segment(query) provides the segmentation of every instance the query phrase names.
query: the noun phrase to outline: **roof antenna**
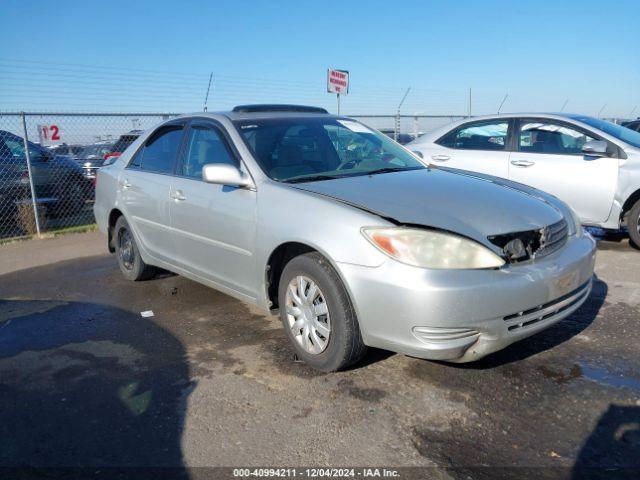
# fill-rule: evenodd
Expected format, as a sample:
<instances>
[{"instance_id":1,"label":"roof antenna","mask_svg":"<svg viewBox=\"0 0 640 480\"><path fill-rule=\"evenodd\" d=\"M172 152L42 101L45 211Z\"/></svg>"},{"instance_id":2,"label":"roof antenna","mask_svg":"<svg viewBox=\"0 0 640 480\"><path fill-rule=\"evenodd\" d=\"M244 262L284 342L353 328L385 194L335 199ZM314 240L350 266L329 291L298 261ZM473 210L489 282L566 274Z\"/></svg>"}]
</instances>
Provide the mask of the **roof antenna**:
<instances>
[{"instance_id":1,"label":"roof antenna","mask_svg":"<svg viewBox=\"0 0 640 480\"><path fill-rule=\"evenodd\" d=\"M601 118L601 114L606 107L607 107L607 103L606 102L598 112L597 117L599 119Z\"/></svg>"},{"instance_id":2,"label":"roof antenna","mask_svg":"<svg viewBox=\"0 0 640 480\"><path fill-rule=\"evenodd\" d=\"M207 112L207 106L208 98L210 90L212 79L213 72L211 72L209 80L206 94L204 104L204 112Z\"/></svg>"},{"instance_id":3,"label":"roof antenna","mask_svg":"<svg viewBox=\"0 0 640 480\"><path fill-rule=\"evenodd\" d=\"M500 114L502 108L509 95L507 93L502 100L498 109L497 113Z\"/></svg>"},{"instance_id":4,"label":"roof antenna","mask_svg":"<svg viewBox=\"0 0 640 480\"><path fill-rule=\"evenodd\" d=\"M560 110L560 112L563 112L565 108L569 101L568 97L563 104Z\"/></svg>"}]
</instances>

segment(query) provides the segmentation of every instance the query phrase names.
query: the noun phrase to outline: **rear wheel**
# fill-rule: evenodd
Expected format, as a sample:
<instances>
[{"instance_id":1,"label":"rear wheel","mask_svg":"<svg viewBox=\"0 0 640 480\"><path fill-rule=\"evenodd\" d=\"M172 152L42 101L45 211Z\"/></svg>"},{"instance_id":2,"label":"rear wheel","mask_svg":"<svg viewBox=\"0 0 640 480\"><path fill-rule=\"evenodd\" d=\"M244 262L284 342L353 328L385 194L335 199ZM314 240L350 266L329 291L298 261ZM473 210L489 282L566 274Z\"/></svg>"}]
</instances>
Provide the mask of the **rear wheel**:
<instances>
[{"instance_id":1,"label":"rear wheel","mask_svg":"<svg viewBox=\"0 0 640 480\"><path fill-rule=\"evenodd\" d=\"M133 234L125 218L122 216L117 219L114 231L115 247L115 251L118 261L119 266L123 274L127 279L135 281L144 280L152 277L155 272L155 268L145 263L142 259Z\"/></svg>"},{"instance_id":2,"label":"rear wheel","mask_svg":"<svg viewBox=\"0 0 640 480\"><path fill-rule=\"evenodd\" d=\"M640 249L640 201L639 199L631 209L627 218L627 225L630 238L631 242L635 245L636 248Z\"/></svg>"},{"instance_id":3,"label":"rear wheel","mask_svg":"<svg viewBox=\"0 0 640 480\"><path fill-rule=\"evenodd\" d=\"M365 355L366 347L362 340L356 315L347 292L338 275L326 259L317 253L308 253L294 258L284 268L279 285L279 303L281 319L287 335L292 343L299 358L315 368L324 371L335 371L343 369L355 363Z\"/></svg>"}]
</instances>

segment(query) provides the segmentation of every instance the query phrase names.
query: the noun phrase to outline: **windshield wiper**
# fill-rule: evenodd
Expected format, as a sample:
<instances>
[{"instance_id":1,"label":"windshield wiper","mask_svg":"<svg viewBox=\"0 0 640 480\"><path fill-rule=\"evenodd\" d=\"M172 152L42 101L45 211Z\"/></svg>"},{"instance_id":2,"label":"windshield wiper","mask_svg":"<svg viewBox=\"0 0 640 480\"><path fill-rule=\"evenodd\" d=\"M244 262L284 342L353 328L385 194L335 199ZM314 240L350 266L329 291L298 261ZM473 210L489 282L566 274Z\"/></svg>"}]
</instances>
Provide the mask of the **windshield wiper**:
<instances>
[{"instance_id":1,"label":"windshield wiper","mask_svg":"<svg viewBox=\"0 0 640 480\"><path fill-rule=\"evenodd\" d=\"M340 176L320 175L316 175L314 176L310 176L294 178L283 181L286 183L292 183L311 182L316 181L329 180L333 179L340 178Z\"/></svg>"},{"instance_id":2,"label":"windshield wiper","mask_svg":"<svg viewBox=\"0 0 640 480\"><path fill-rule=\"evenodd\" d=\"M393 172L404 171L423 169L427 168L423 166L415 166L413 167L386 167L373 170L366 172L362 172L362 175L371 175L387 173Z\"/></svg>"},{"instance_id":3,"label":"windshield wiper","mask_svg":"<svg viewBox=\"0 0 640 480\"><path fill-rule=\"evenodd\" d=\"M320 175L300 177L293 178L288 180L284 180L285 183L294 183L309 182L327 180L336 179L359 176L365 176L377 174L411 170L426 169L424 166L414 166L412 167L386 167L368 171L363 171L350 173L346 173L342 175Z\"/></svg>"}]
</instances>

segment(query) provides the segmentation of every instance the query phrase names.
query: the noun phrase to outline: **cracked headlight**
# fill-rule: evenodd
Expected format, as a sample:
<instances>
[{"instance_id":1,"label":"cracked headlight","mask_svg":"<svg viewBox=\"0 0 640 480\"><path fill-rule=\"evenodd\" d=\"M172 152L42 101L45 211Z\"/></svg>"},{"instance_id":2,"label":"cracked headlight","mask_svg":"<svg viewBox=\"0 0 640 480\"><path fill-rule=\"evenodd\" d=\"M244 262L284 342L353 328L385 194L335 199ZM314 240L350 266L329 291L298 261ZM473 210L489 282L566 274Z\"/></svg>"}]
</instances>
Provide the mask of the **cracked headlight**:
<instances>
[{"instance_id":1,"label":"cracked headlight","mask_svg":"<svg viewBox=\"0 0 640 480\"><path fill-rule=\"evenodd\" d=\"M398 227L385 228L363 228L362 233L372 244L384 253L398 261L410 265L424 268L439 269L479 269L498 268L506 263L503 259L481 244L461 236L444 232L414 228Z\"/></svg>"}]
</instances>

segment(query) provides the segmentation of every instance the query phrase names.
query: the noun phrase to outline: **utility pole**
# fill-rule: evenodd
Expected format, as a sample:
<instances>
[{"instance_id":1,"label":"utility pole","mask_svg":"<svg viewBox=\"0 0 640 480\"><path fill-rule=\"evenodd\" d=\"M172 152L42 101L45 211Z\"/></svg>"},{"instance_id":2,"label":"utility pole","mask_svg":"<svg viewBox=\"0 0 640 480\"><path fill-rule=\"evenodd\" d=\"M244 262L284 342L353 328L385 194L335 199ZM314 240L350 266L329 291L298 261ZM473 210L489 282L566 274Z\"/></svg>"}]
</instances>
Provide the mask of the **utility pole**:
<instances>
[{"instance_id":1,"label":"utility pole","mask_svg":"<svg viewBox=\"0 0 640 480\"><path fill-rule=\"evenodd\" d=\"M468 118L471 118L472 112L472 92L471 88L469 88L468 103Z\"/></svg>"},{"instance_id":2,"label":"utility pole","mask_svg":"<svg viewBox=\"0 0 640 480\"><path fill-rule=\"evenodd\" d=\"M397 108L396 121L396 123L394 131L394 140L398 141L398 136L400 128L400 110L411 89L409 86Z\"/></svg>"},{"instance_id":3,"label":"utility pole","mask_svg":"<svg viewBox=\"0 0 640 480\"><path fill-rule=\"evenodd\" d=\"M501 109L508 97L508 92L504 97L498 109L497 113L500 114Z\"/></svg>"},{"instance_id":4,"label":"utility pole","mask_svg":"<svg viewBox=\"0 0 640 480\"><path fill-rule=\"evenodd\" d=\"M213 72L211 72L209 79L208 85L207 89L204 103L204 107L203 111L206 112L207 112L207 106L208 98L212 81L212 78Z\"/></svg>"},{"instance_id":5,"label":"utility pole","mask_svg":"<svg viewBox=\"0 0 640 480\"><path fill-rule=\"evenodd\" d=\"M565 108L568 103L569 99L566 99L562 106L560 110L560 112L563 112Z\"/></svg>"}]
</instances>

